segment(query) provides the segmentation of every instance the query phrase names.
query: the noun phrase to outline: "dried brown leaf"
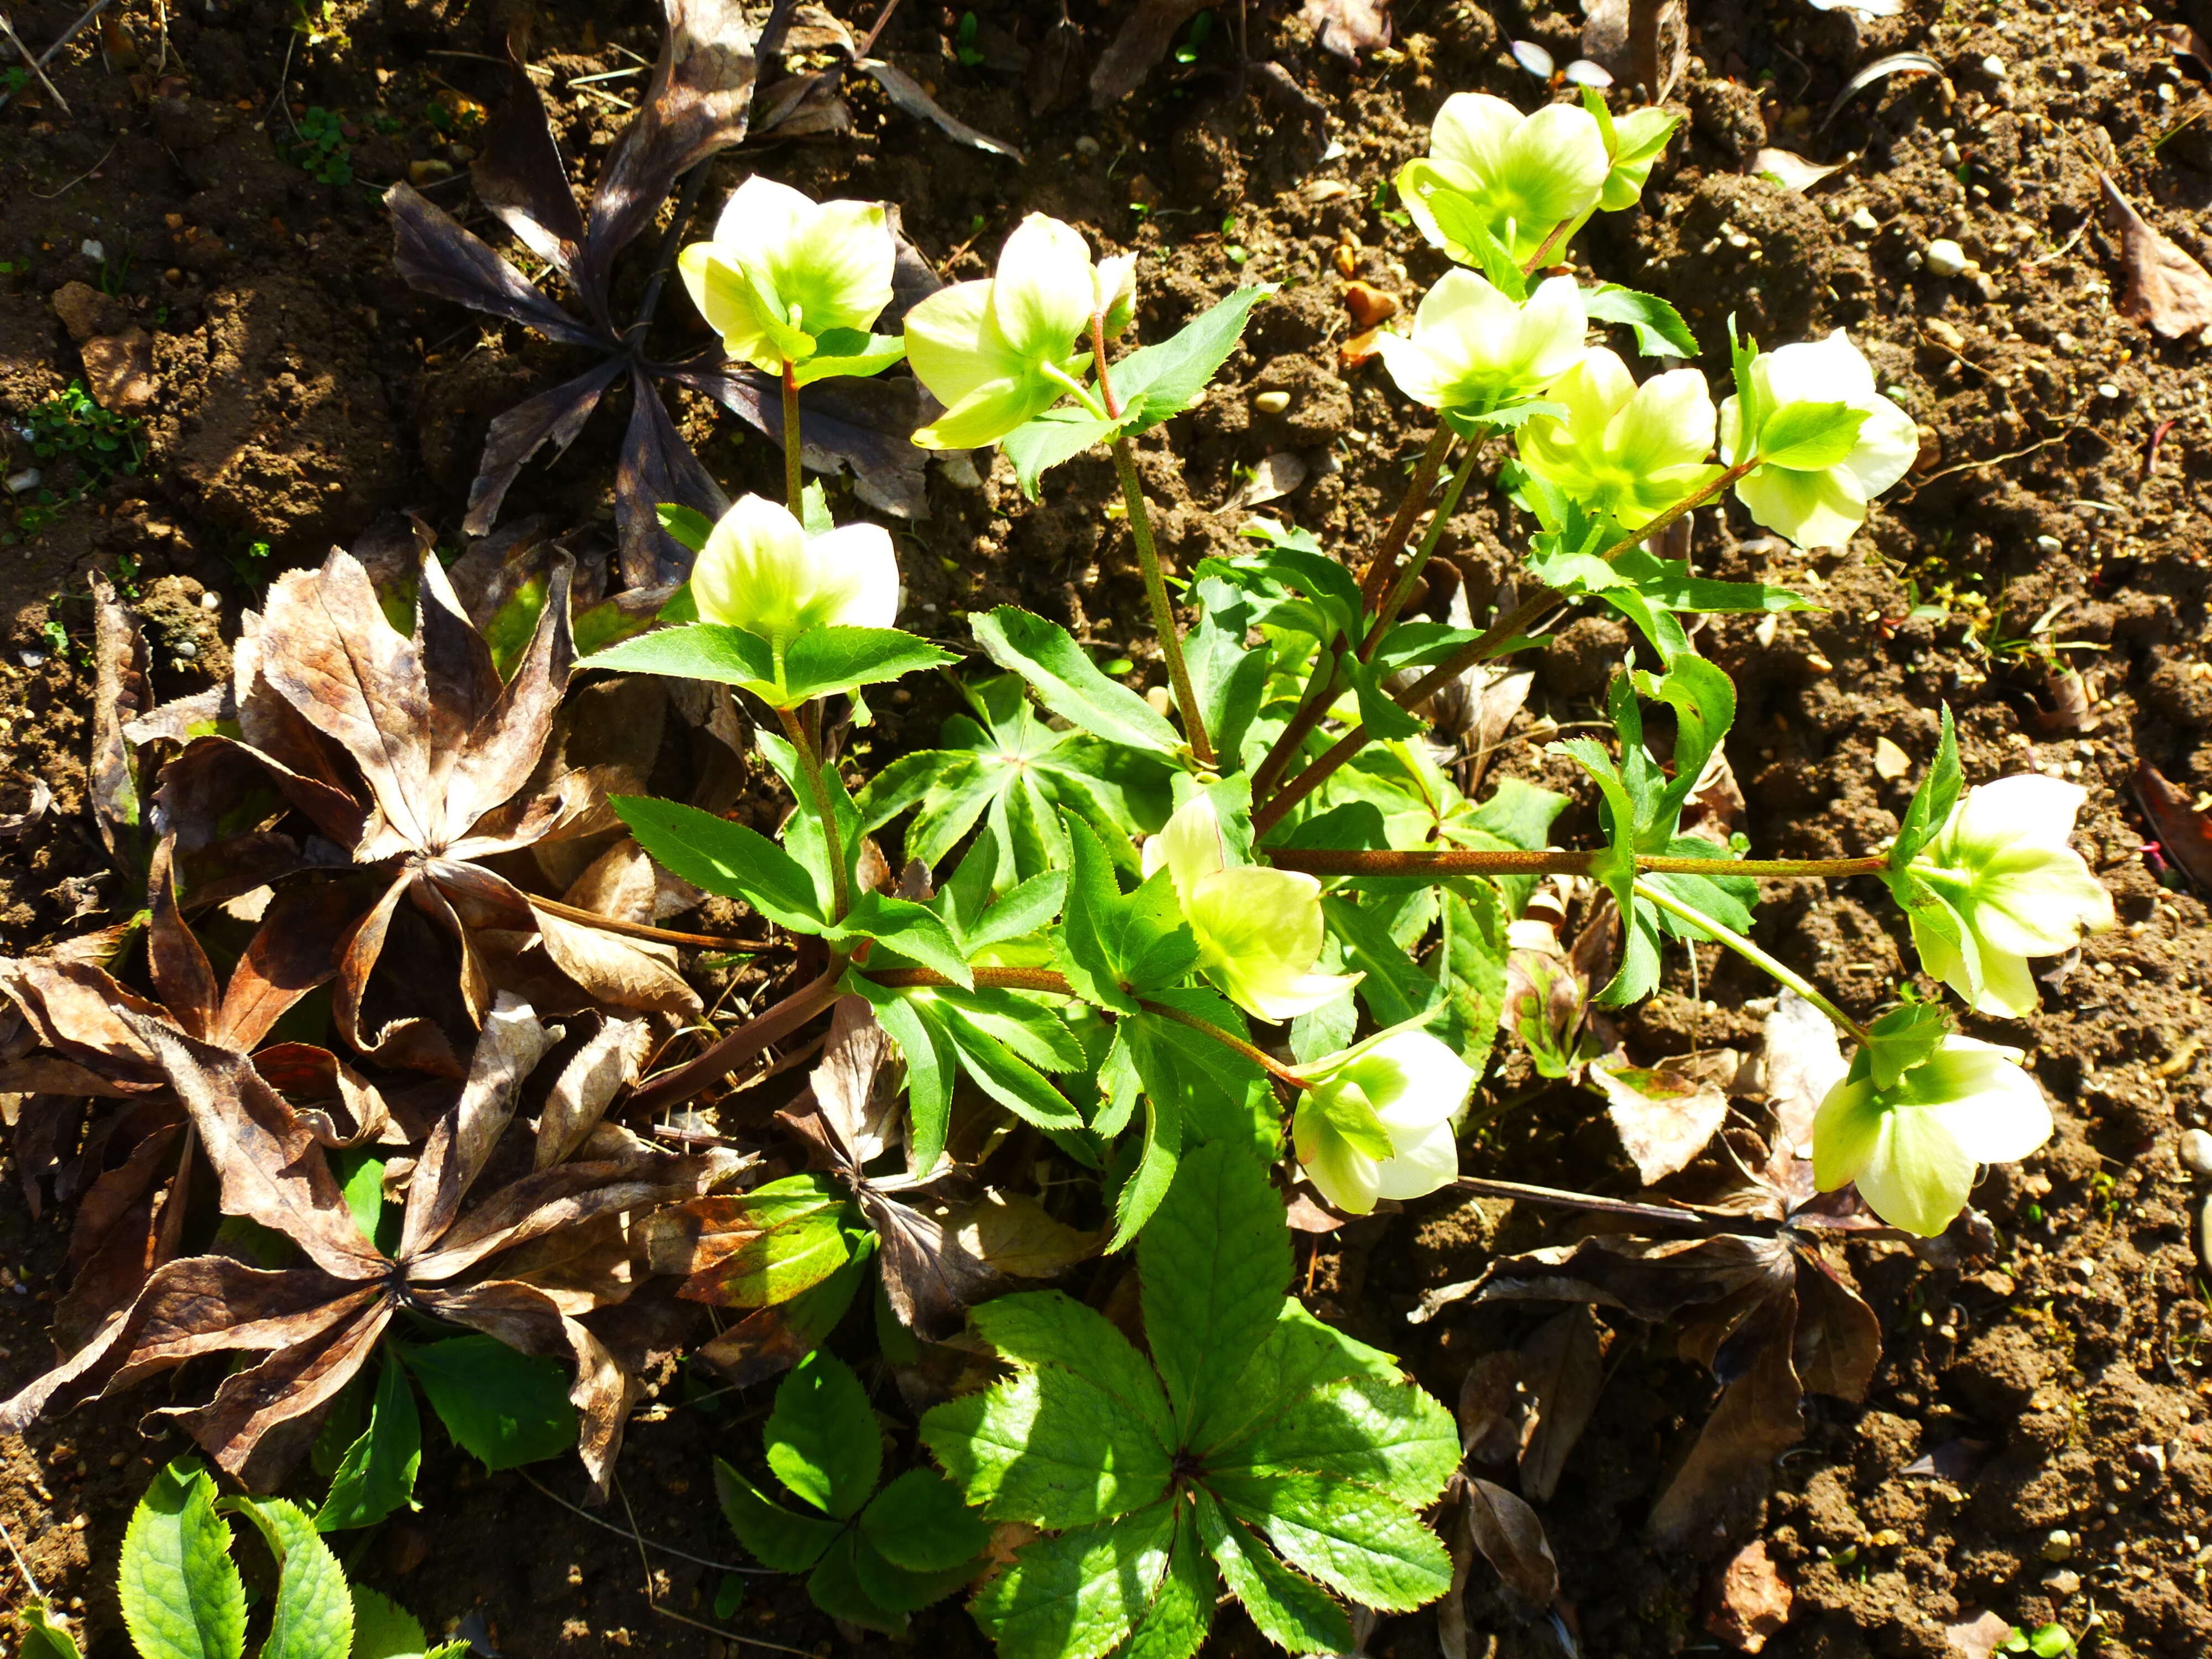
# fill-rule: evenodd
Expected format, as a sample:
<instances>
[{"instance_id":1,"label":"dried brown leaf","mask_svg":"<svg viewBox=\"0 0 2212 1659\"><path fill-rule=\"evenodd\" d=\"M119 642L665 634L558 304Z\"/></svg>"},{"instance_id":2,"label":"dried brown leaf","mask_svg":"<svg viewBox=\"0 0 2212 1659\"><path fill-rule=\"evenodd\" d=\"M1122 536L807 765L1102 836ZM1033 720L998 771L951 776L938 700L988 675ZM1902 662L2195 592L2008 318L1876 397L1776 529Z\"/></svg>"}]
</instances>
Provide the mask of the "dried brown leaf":
<instances>
[{"instance_id":1,"label":"dried brown leaf","mask_svg":"<svg viewBox=\"0 0 2212 1659\"><path fill-rule=\"evenodd\" d=\"M1728 1095L1712 1081L1694 1079L1672 1069L1636 1067L1613 1058L1591 1064L1588 1075L1607 1098L1607 1114L1645 1186L1685 1169L1700 1153L1728 1115Z\"/></svg>"},{"instance_id":2,"label":"dried brown leaf","mask_svg":"<svg viewBox=\"0 0 2212 1659\"><path fill-rule=\"evenodd\" d=\"M2109 228L2119 240L2127 286L2118 307L2123 315L2146 323L2162 337L2177 339L2201 335L2212 325L2212 273L2145 221L2105 173L2098 174Z\"/></svg>"},{"instance_id":3,"label":"dried brown leaf","mask_svg":"<svg viewBox=\"0 0 2212 1659\"><path fill-rule=\"evenodd\" d=\"M977 130L944 110L915 79L894 65L880 59L859 59L854 66L875 80L892 105L910 116L930 122L958 143L991 154L1008 157L1018 164L1024 159L1018 149Z\"/></svg>"},{"instance_id":4,"label":"dried brown leaf","mask_svg":"<svg viewBox=\"0 0 2212 1659\"><path fill-rule=\"evenodd\" d=\"M2012 1635L2014 1627L2010 1620L1993 1611L1984 1612L1972 1618L1944 1627L1945 1651L1949 1659L1992 1659Z\"/></svg>"},{"instance_id":5,"label":"dried brown leaf","mask_svg":"<svg viewBox=\"0 0 2212 1659\"><path fill-rule=\"evenodd\" d=\"M520 43L512 40L504 75L507 89L483 125L471 173L477 197L532 252L565 274L572 268L585 235L584 221L547 119L544 104L520 61Z\"/></svg>"},{"instance_id":6,"label":"dried brown leaf","mask_svg":"<svg viewBox=\"0 0 2212 1659\"><path fill-rule=\"evenodd\" d=\"M1122 25L1095 67L1089 83L1093 107L1103 108L1133 92L1165 55L1177 29L1208 3L1210 0L1142 0Z\"/></svg>"},{"instance_id":7,"label":"dried brown leaf","mask_svg":"<svg viewBox=\"0 0 2212 1659\"><path fill-rule=\"evenodd\" d=\"M97 572L90 579L94 604L94 690L93 745L88 769L88 783L96 827L110 855L133 863L142 855L136 843L142 811L139 781L122 727L154 708L148 677L151 655L133 616L118 602L113 587Z\"/></svg>"},{"instance_id":8,"label":"dried brown leaf","mask_svg":"<svg viewBox=\"0 0 2212 1659\"><path fill-rule=\"evenodd\" d=\"M453 1110L434 1127L416 1167L398 1255L403 1261L420 1255L453 1225L465 1196L514 1115L521 1084L556 1039L557 1032L546 1029L529 1006L503 994L483 1024L460 1097Z\"/></svg>"},{"instance_id":9,"label":"dried brown leaf","mask_svg":"<svg viewBox=\"0 0 2212 1659\"><path fill-rule=\"evenodd\" d=\"M1455 1413L1465 1460L1471 1464L1501 1468L1514 1463L1521 1455L1528 1424L1526 1403L1521 1395L1522 1358L1516 1351L1501 1350L1480 1355L1469 1367L1460 1390Z\"/></svg>"},{"instance_id":10,"label":"dried brown leaf","mask_svg":"<svg viewBox=\"0 0 2212 1659\"><path fill-rule=\"evenodd\" d=\"M646 1020L610 1018L571 1057L555 1082L539 1117L533 1155L534 1167L542 1170L564 1160L582 1145L616 1095L635 1079L651 1049L652 1034Z\"/></svg>"},{"instance_id":11,"label":"dried brown leaf","mask_svg":"<svg viewBox=\"0 0 2212 1659\"><path fill-rule=\"evenodd\" d=\"M1772 1461L1802 1437L1804 1425L1800 1382L1791 1362L1790 1332L1796 1315L1794 1297L1773 1297L1764 1302L1737 1340L1748 1352L1747 1364L1728 1385L1684 1462L1668 1481L1653 1510L1646 1530L1662 1548L1679 1548L1702 1536L1722 1515L1764 1496Z\"/></svg>"},{"instance_id":12,"label":"dried brown leaf","mask_svg":"<svg viewBox=\"0 0 2212 1659\"><path fill-rule=\"evenodd\" d=\"M2188 796L2168 781L2153 765L2140 761L2134 777L2135 788L2160 848L2173 865L2180 868L2202 892L2212 893L2212 817L2195 811Z\"/></svg>"},{"instance_id":13,"label":"dried brown leaf","mask_svg":"<svg viewBox=\"0 0 2212 1659\"><path fill-rule=\"evenodd\" d=\"M1589 1422L1603 1383L1603 1352L1595 1320L1587 1306L1576 1306L1539 1326L1521 1345L1517 1363L1533 1407L1534 1424L1518 1453L1520 1486L1528 1498L1540 1504L1552 1498L1567 1458Z\"/></svg>"},{"instance_id":14,"label":"dried brown leaf","mask_svg":"<svg viewBox=\"0 0 2212 1659\"><path fill-rule=\"evenodd\" d=\"M1524 1499L1490 1481L1475 1477L1468 1480L1463 1513L1468 1534L1478 1550L1498 1574L1510 1599L1528 1613L1548 1607L1559 1595L1559 1569L1540 1516Z\"/></svg>"},{"instance_id":15,"label":"dried brown leaf","mask_svg":"<svg viewBox=\"0 0 2212 1659\"><path fill-rule=\"evenodd\" d=\"M1316 43L1333 54L1356 63L1364 52L1390 45L1393 27L1385 0L1305 0L1300 20L1314 31Z\"/></svg>"}]
</instances>

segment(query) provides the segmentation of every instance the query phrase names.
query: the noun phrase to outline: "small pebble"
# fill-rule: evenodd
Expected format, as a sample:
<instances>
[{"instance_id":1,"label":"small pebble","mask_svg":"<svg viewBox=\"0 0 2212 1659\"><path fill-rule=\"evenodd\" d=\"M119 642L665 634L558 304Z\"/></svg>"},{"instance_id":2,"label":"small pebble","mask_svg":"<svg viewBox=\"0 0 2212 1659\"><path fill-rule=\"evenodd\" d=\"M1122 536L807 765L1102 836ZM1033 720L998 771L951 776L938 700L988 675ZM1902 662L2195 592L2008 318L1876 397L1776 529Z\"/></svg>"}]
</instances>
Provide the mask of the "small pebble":
<instances>
[{"instance_id":1,"label":"small pebble","mask_svg":"<svg viewBox=\"0 0 2212 1659\"><path fill-rule=\"evenodd\" d=\"M1874 234L1879 228L1877 221L1869 210L1862 207L1851 215L1845 222L1850 228L1864 234Z\"/></svg>"},{"instance_id":2,"label":"small pebble","mask_svg":"<svg viewBox=\"0 0 2212 1659\"><path fill-rule=\"evenodd\" d=\"M2075 1549L2075 1541L2072 1534L2064 1528L2057 1528L2048 1533L2040 1550L2041 1559L2050 1562L2062 1562L2072 1558Z\"/></svg>"},{"instance_id":3,"label":"small pebble","mask_svg":"<svg viewBox=\"0 0 2212 1659\"><path fill-rule=\"evenodd\" d=\"M1955 168L1961 164L1961 154L1955 143L1948 143L1943 145L1941 154L1942 163L1948 168Z\"/></svg>"},{"instance_id":4,"label":"small pebble","mask_svg":"<svg viewBox=\"0 0 2212 1659\"><path fill-rule=\"evenodd\" d=\"M1938 239L1929 243L1925 252L1925 267L1931 275L1944 278L1958 276L1966 270L1969 262L1962 247L1956 241L1948 239Z\"/></svg>"},{"instance_id":5,"label":"small pebble","mask_svg":"<svg viewBox=\"0 0 2212 1659\"><path fill-rule=\"evenodd\" d=\"M222 608L222 599L220 595L211 591L204 591L200 597L199 603L204 610L211 612L219 612Z\"/></svg>"},{"instance_id":6,"label":"small pebble","mask_svg":"<svg viewBox=\"0 0 2212 1659\"><path fill-rule=\"evenodd\" d=\"M2048 535L2039 535L2035 539L2035 544L2039 550L2054 554L2063 550L2063 544L2059 538Z\"/></svg>"},{"instance_id":7,"label":"small pebble","mask_svg":"<svg viewBox=\"0 0 2212 1659\"><path fill-rule=\"evenodd\" d=\"M197 643L189 639L178 643L174 647L174 656L183 662L191 662L196 660L199 653Z\"/></svg>"},{"instance_id":8,"label":"small pebble","mask_svg":"<svg viewBox=\"0 0 2212 1659\"><path fill-rule=\"evenodd\" d=\"M1254 407L1261 413L1277 415L1286 410L1291 402L1291 393L1284 389L1260 392L1253 399Z\"/></svg>"},{"instance_id":9,"label":"small pebble","mask_svg":"<svg viewBox=\"0 0 2212 1659\"><path fill-rule=\"evenodd\" d=\"M83 257L96 263L104 262L105 257L104 244L98 240L86 239L82 242L80 251Z\"/></svg>"},{"instance_id":10,"label":"small pebble","mask_svg":"<svg viewBox=\"0 0 2212 1659\"><path fill-rule=\"evenodd\" d=\"M2059 1568L2046 1575L2042 1581L2043 1585L2062 1598L2069 1597L2079 1590L2081 1581L2079 1574L2069 1569Z\"/></svg>"},{"instance_id":11,"label":"small pebble","mask_svg":"<svg viewBox=\"0 0 2212 1659\"><path fill-rule=\"evenodd\" d=\"M1088 135L1084 135L1075 139L1073 147L1076 153L1087 158L1096 157L1100 152L1101 147L1098 140Z\"/></svg>"},{"instance_id":12,"label":"small pebble","mask_svg":"<svg viewBox=\"0 0 2212 1659\"><path fill-rule=\"evenodd\" d=\"M1905 256L1905 263L1909 270L1918 270L1924 263L1923 256L1918 250L1910 250Z\"/></svg>"},{"instance_id":13,"label":"small pebble","mask_svg":"<svg viewBox=\"0 0 2212 1659\"><path fill-rule=\"evenodd\" d=\"M2100 398L2109 400L2118 400L2122 395L2119 387L2112 382L2105 381L2100 383L2097 387L2097 392Z\"/></svg>"},{"instance_id":14,"label":"small pebble","mask_svg":"<svg viewBox=\"0 0 2212 1659\"><path fill-rule=\"evenodd\" d=\"M5 478L5 488L12 494L19 494L38 487L42 479L42 471L35 467L28 467L9 476Z\"/></svg>"},{"instance_id":15,"label":"small pebble","mask_svg":"<svg viewBox=\"0 0 2212 1659\"><path fill-rule=\"evenodd\" d=\"M2179 1152L2180 1162L2191 1171L2200 1176L2212 1176L2212 1133L2201 1127L2187 1130L2180 1138Z\"/></svg>"},{"instance_id":16,"label":"small pebble","mask_svg":"<svg viewBox=\"0 0 2212 1659\"><path fill-rule=\"evenodd\" d=\"M2008 69L2005 59L1993 54L1984 58L1980 66L1984 73L1993 79L2002 80L2008 76Z\"/></svg>"}]
</instances>

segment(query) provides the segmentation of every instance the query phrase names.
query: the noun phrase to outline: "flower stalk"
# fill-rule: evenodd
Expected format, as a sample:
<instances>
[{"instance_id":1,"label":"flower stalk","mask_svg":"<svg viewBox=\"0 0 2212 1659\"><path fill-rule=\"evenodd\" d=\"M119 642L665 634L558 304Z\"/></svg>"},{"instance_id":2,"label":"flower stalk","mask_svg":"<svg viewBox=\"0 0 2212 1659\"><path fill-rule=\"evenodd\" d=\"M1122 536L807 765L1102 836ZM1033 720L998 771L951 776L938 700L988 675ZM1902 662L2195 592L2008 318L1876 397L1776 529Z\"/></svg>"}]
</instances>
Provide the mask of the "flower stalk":
<instances>
[{"instance_id":1,"label":"flower stalk","mask_svg":"<svg viewBox=\"0 0 2212 1659\"><path fill-rule=\"evenodd\" d=\"M823 763L808 720L798 710L777 709L779 719L799 757L799 770L805 780L822 826L832 881L833 921L842 921L851 908L850 881L832 799L823 776Z\"/></svg>"},{"instance_id":2,"label":"flower stalk","mask_svg":"<svg viewBox=\"0 0 2212 1659\"><path fill-rule=\"evenodd\" d=\"M787 358L782 365L781 383L782 426L787 507L794 517L803 518L804 487L799 392L796 364Z\"/></svg>"},{"instance_id":3,"label":"flower stalk","mask_svg":"<svg viewBox=\"0 0 2212 1659\"><path fill-rule=\"evenodd\" d=\"M1809 981L1744 936L1672 895L1640 878L1634 882L1634 896L1678 917L1759 968L1819 1009L1862 1045L1874 1041L1869 1030L1841 1009Z\"/></svg>"},{"instance_id":4,"label":"flower stalk","mask_svg":"<svg viewBox=\"0 0 2212 1659\"><path fill-rule=\"evenodd\" d=\"M1462 875L1531 874L1589 875L1599 854L1581 851L1454 848L1431 850L1284 848L1269 850L1268 858L1276 867L1320 876L1395 876L1439 877ZM1888 866L1882 855L1829 860L1742 860L1638 854L1636 869L1642 873L1793 878L1835 878L1881 874Z\"/></svg>"}]
</instances>

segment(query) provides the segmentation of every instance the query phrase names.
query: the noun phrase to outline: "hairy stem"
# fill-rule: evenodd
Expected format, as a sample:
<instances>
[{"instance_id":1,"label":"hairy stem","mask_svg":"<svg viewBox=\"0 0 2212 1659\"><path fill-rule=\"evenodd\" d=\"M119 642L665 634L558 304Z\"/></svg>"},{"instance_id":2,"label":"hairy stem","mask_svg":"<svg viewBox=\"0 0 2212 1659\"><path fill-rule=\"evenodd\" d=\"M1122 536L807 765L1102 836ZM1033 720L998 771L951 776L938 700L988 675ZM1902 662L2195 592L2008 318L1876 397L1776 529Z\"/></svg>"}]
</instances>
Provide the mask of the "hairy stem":
<instances>
[{"instance_id":1,"label":"hairy stem","mask_svg":"<svg viewBox=\"0 0 2212 1659\"><path fill-rule=\"evenodd\" d=\"M726 1036L695 1059L642 1084L629 1096L625 1109L644 1114L654 1113L680 1103L706 1089L757 1053L793 1034L835 1002L846 965L842 953L835 953L824 973Z\"/></svg>"},{"instance_id":2,"label":"hairy stem","mask_svg":"<svg viewBox=\"0 0 2212 1659\"><path fill-rule=\"evenodd\" d=\"M1200 768L1212 770L1216 762L1183 655L1181 636L1161 570L1151 523L1131 447L1126 436L1117 433L1113 440L1112 451L1159 641L1168 666L1175 697L1182 717L1186 738Z\"/></svg>"},{"instance_id":3,"label":"hairy stem","mask_svg":"<svg viewBox=\"0 0 2212 1659\"><path fill-rule=\"evenodd\" d=\"M1438 543L1487 447L1473 442L1466 447L1419 545L1393 586L1361 645L1359 653L1363 661L1371 660L1389 626L1397 617Z\"/></svg>"},{"instance_id":4,"label":"hairy stem","mask_svg":"<svg viewBox=\"0 0 2212 1659\"><path fill-rule=\"evenodd\" d=\"M787 360L783 365L781 404L787 507L793 517L803 517L804 480L799 392L795 363Z\"/></svg>"},{"instance_id":5,"label":"hairy stem","mask_svg":"<svg viewBox=\"0 0 2212 1659\"><path fill-rule=\"evenodd\" d=\"M1680 900L1639 878L1632 885L1635 896L1678 917L1759 968L1817 1007L1863 1045L1872 1042L1870 1034L1806 979L1749 939Z\"/></svg>"},{"instance_id":6,"label":"hairy stem","mask_svg":"<svg viewBox=\"0 0 2212 1659\"><path fill-rule=\"evenodd\" d=\"M1194 1030L1259 1065L1277 1079L1299 1090L1310 1086L1295 1071L1233 1032L1168 1005L1139 998L1139 1008ZM1066 976L1057 971L1040 969L979 966L971 969L976 988L1024 989L1067 996L1078 994ZM866 974L871 981L889 988L945 988L953 982L942 974L928 969L901 969Z\"/></svg>"},{"instance_id":7,"label":"hairy stem","mask_svg":"<svg viewBox=\"0 0 2212 1659\"><path fill-rule=\"evenodd\" d=\"M800 769L822 826L832 878L833 921L842 921L849 912L851 900L849 878L836 819L832 795L824 780L818 747L805 720L793 710L779 709L777 713L786 734L799 754Z\"/></svg>"},{"instance_id":8,"label":"hairy stem","mask_svg":"<svg viewBox=\"0 0 2212 1659\"><path fill-rule=\"evenodd\" d=\"M769 942L691 933L624 921L532 894L526 896L532 908L571 922L614 934L683 946L714 951L760 952L769 948Z\"/></svg>"},{"instance_id":9,"label":"hairy stem","mask_svg":"<svg viewBox=\"0 0 2212 1659\"><path fill-rule=\"evenodd\" d=\"M1322 876L1436 876L1515 873L1588 875L1598 854L1589 852L1547 850L1531 851L1455 848L1422 851L1285 848L1267 853L1275 867ZM1883 856L1828 860L1742 860L1638 855L1638 872L1783 878L1833 878L1881 873L1888 863Z\"/></svg>"},{"instance_id":10,"label":"hairy stem","mask_svg":"<svg viewBox=\"0 0 2212 1659\"><path fill-rule=\"evenodd\" d=\"M1560 240L1569 230L1574 222L1571 219L1560 221L1553 227L1522 268L1523 276L1530 275L1542 267L1547 257Z\"/></svg>"}]
</instances>

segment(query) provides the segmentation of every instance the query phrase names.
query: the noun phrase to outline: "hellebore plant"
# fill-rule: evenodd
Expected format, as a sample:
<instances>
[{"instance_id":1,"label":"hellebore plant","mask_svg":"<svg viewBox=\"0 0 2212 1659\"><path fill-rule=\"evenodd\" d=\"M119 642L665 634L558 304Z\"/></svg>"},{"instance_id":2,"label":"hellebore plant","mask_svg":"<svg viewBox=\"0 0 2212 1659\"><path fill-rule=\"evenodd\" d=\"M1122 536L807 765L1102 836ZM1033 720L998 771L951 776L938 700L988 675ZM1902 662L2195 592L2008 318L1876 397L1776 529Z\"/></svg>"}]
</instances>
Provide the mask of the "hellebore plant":
<instances>
[{"instance_id":1,"label":"hellebore plant","mask_svg":"<svg viewBox=\"0 0 2212 1659\"><path fill-rule=\"evenodd\" d=\"M2081 792L2032 777L1966 790L1950 718L1892 848L1837 860L1754 859L1711 817L1737 693L1697 645L1703 617L1806 609L1783 588L1698 574L1660 538L1732 489L1754 520L1806 546L1841 546L1914 457L1916 433L1844 334L1764 352L1729 334L1733 391L1717 410L1686 325L1665 301L1556 269L1582 222L1633 204L1673 121L1586 97L1528 116L1493 98L1455 96L1398 189L1424 233L1458 261L1378 349L1397 391L1436 417L1401 502L1373 540L1331 550L1291 526L1253 525L1249 550L1198 559L1170 591L1133 446L1201 401L1268 289L1240 287L1168 337L1115 355L1138 308L1134 256L1097 257L1077 228L1033 213L1006 240L992 276L922 299L894 342L874 336L895 251L884 212L749 181L678 269L727 351L783 381L786 454L799 454L802 382L907 362L945 409L915 441L926 447L1002 447L1024 492L1087 450L1112 457L1166 681L1146 696L1058 623L1009 605L965 619L990 673L969 681L939 745L875 770L842 746L871 688L959 659L904 629L895 544L787 472L788 499L660 514L696 561L651 629L587 657L580 666L723 683L745 698L760 755L797 804L772 834L700 807L638 794L610 804L661 871L799 938L803 983L726 1030L697 1019L622 1101L620 1124L697 1136L663 1117L836 1012L821 1066L781 1115L817 1167L736 1195L695 1186L640 1224L653 1268L751 1313L713 1344L713 1362L747 1383L789 1368L829 1340L870 1271L883 1286L877 1334L902 1384L965 1308L972 1346L924 1379L920 1442L939 1466L884 1485L876 1411L855 1376L825 1356L780 1391L765 1461L805 1513L726 1469L721 1495L749 1548L809 1579L817 1604L887 1630L1009 1550L969 1605L1008 1659L1190 1659L1224 1589L1291 1652L1348 1651L1354 1604L1401 1612L1452 1591L1454 1560L1421 1516L1460 1465L1450 1418L1383 1356L1328 1329L1292 1301L1286 1191L1303 1180L1340 1218L1453 1187L1666 1225L1718 1226L1711 1212L1462 1176L1459 1127L1503 1030L1552 1078L1589 1073L1562 1020L1650 998L1675 952L1716 943L1798 994L1832 1063L1764 1166L1761 1300L1784 1270L1818 1297L1814 1180L1824 1225L1941 1232L1967 1203L1980 1163L2027 1156L2051 1133L2051 1110L2014 1054L1959 1035L1944 1005L1911 997L1864 1024L1756 939L1760 879L1881 878L1902 906L1928 971L1978 1011L2020 1015L2035 1002L2027 963L2111 922L2111 902L2067 842ZM1577 610L1615 613L1637 633L1597 729L1551 746L1587 777L1596 834L1571 850L1547 844L1565 798L1519 778L1480 782L1512 715L1508 672ZM1478 472L1534 524L1494 605L1447 593L1430 615L1404 615ZM1134 1250L1141 1296L1113 1321L1059 1291L992 1292L1065 1267L1072 1252ZM981 1168L1000 1151L1040 1181L1033 1243L994 1263L980 1235L1006 1194ZM1605 1061L1609 1109L1647 1182L1682 1171L1717 1127L1671 1159L1627 1137L1656 1073ZM1573 905L1587 944L1532 965ZM719 937L608 922L662 945L724 945ZM1678 361L1638 380L1617 351Z\"/></svg>"}]
</instances>

